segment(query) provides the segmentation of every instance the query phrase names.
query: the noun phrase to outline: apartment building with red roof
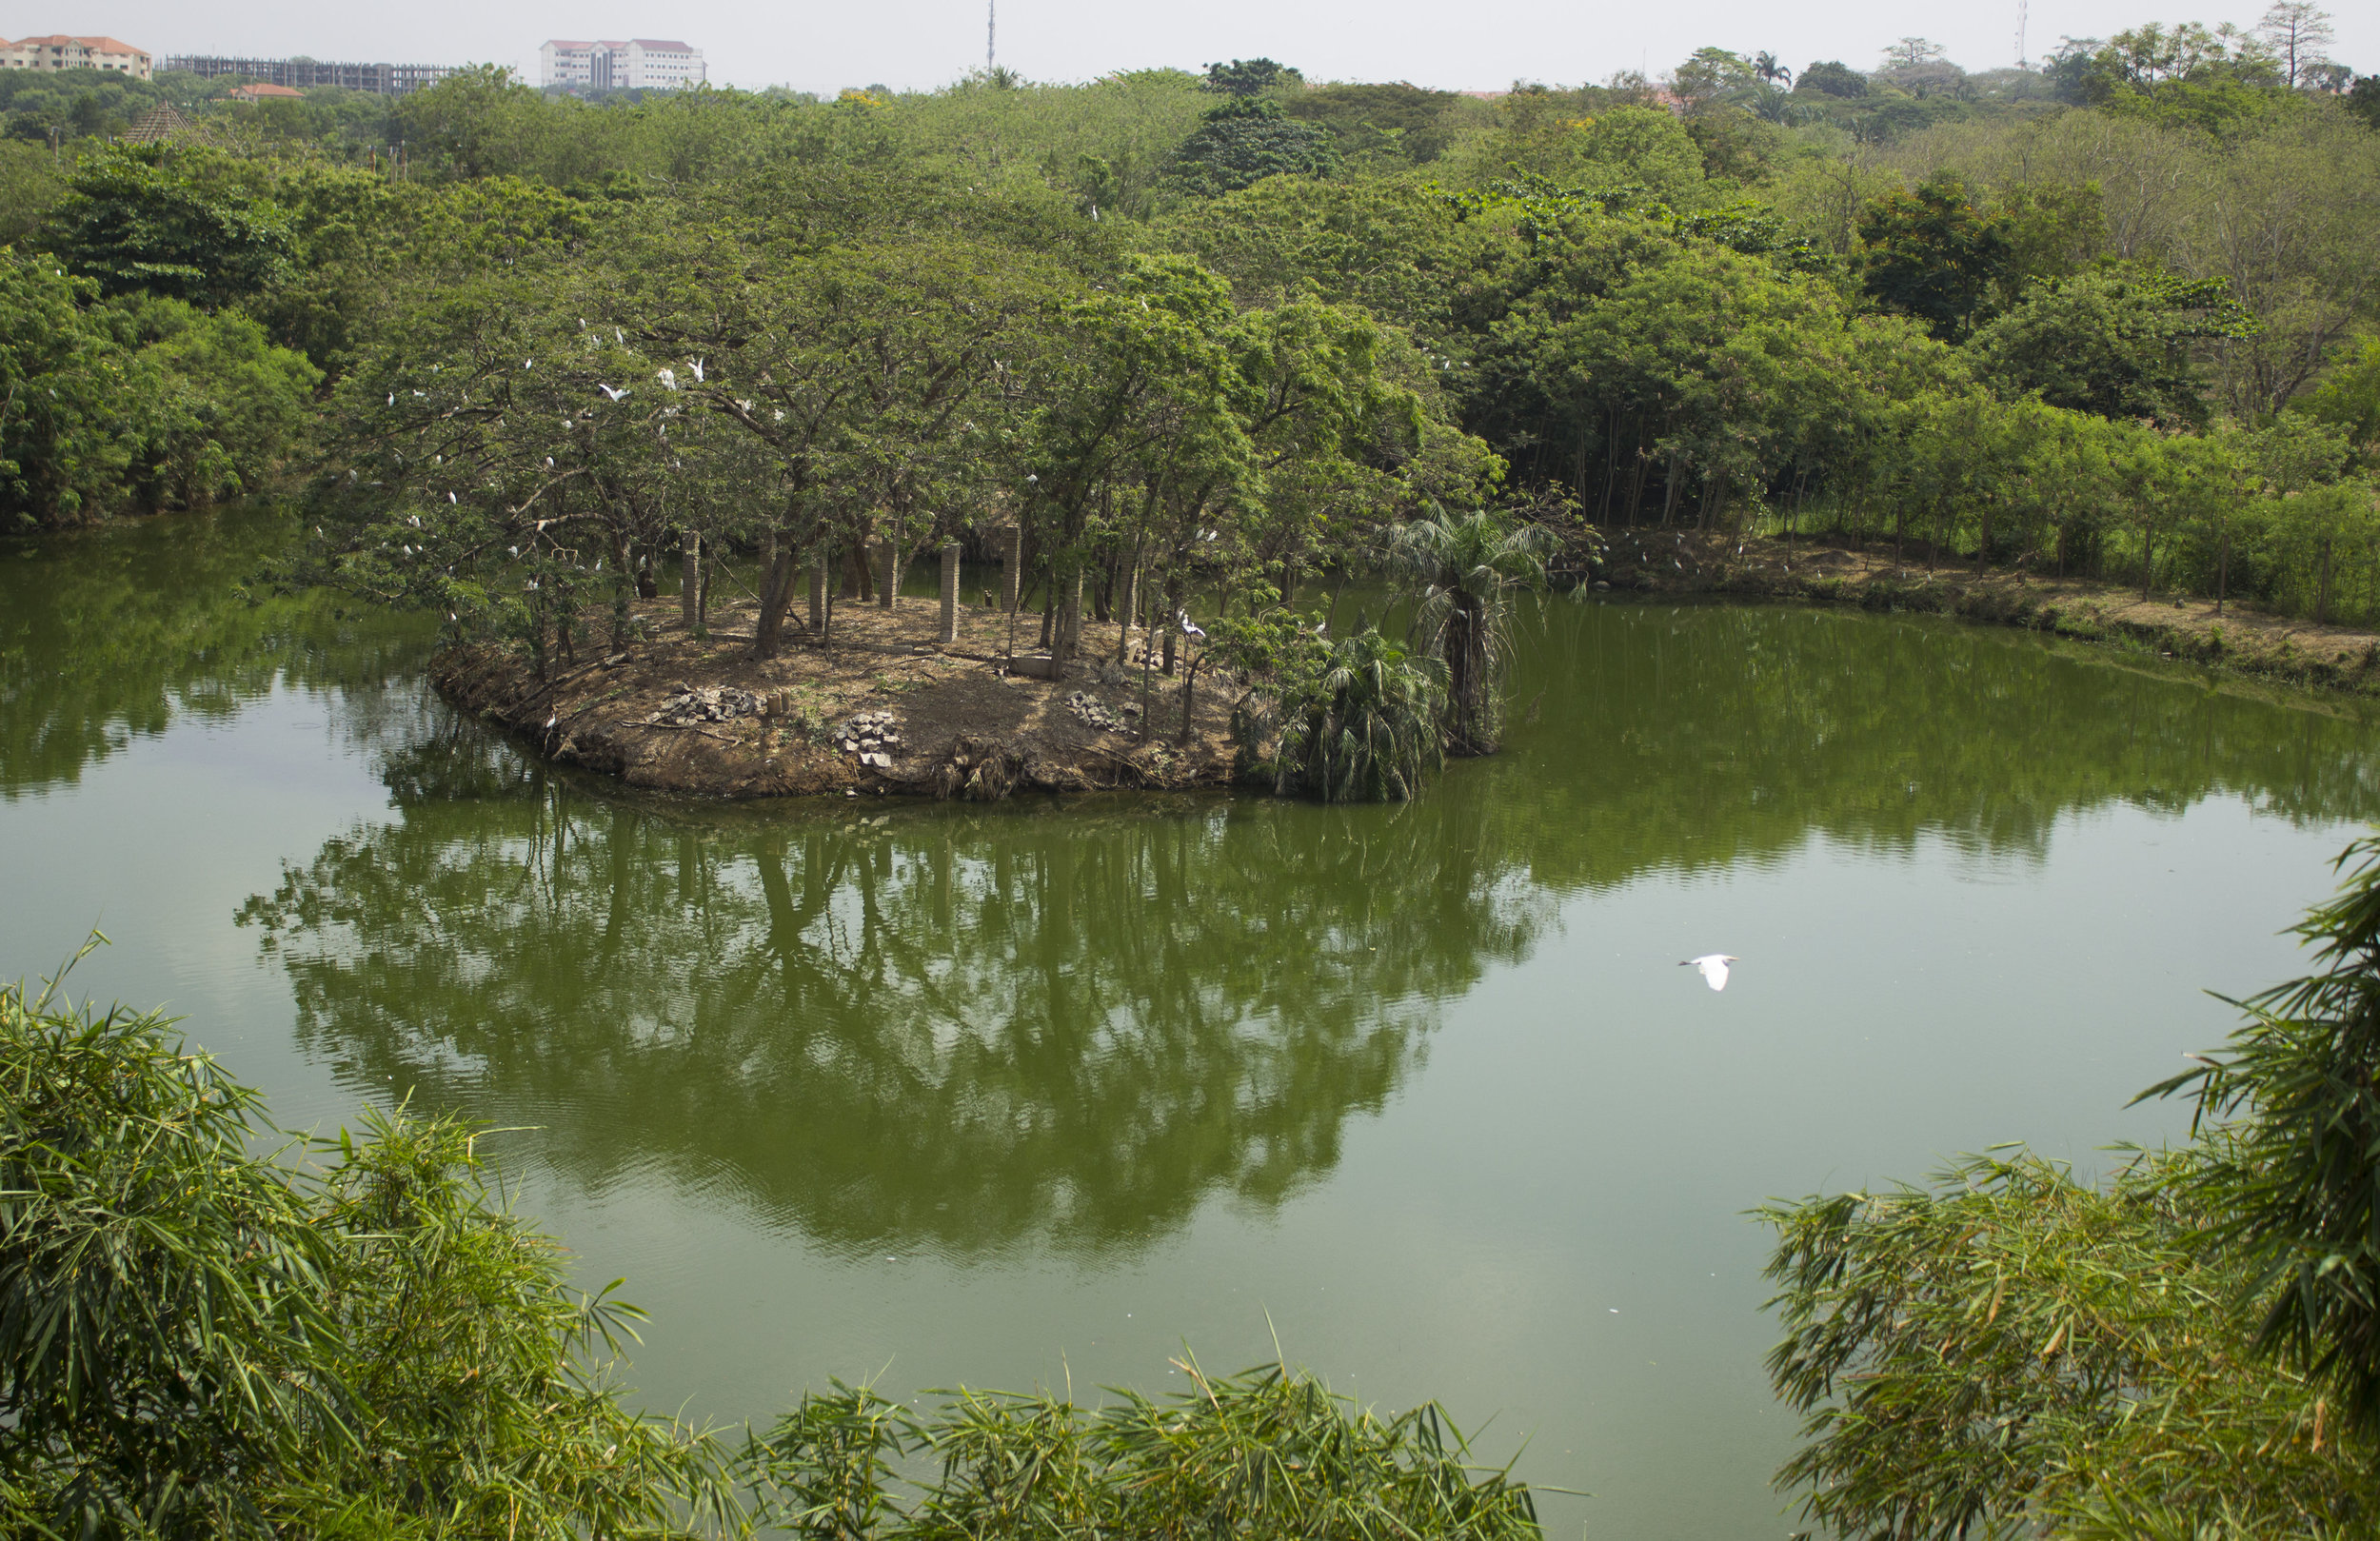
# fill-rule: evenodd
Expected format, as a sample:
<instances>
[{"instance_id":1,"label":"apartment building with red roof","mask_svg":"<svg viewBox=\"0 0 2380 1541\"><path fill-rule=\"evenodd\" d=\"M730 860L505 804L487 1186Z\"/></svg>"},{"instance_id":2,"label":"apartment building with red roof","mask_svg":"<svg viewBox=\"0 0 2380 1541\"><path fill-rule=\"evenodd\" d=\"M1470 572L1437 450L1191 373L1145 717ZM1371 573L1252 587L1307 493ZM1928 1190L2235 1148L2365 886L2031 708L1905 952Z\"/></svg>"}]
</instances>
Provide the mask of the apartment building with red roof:
<instances>
[{"instance_id":1,"label":"apartment building with red roof","mask_svg":"<svg viewBox=\"0 0 2380 1541\"><path fill-rule=\"evenodd\" d=\"M123 73L133 78L148 80L153 71L150 53L109 36L75 36L53 34L11 41L0 38L0 70L94 69Z\"/></svg>"}]
</instances>

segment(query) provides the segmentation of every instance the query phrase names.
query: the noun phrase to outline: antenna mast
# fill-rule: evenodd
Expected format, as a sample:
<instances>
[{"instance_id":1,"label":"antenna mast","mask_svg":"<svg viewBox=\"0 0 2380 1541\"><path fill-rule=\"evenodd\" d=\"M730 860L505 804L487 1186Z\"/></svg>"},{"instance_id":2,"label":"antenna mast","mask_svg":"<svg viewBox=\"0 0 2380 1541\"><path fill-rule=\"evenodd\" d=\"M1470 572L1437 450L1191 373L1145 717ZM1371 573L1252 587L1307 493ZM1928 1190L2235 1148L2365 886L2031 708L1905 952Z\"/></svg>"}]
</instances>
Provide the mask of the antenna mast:
<instances>
[{"instance_id":1,"label":"antenna mast","mask_svg":"<svg viewBox=\"0 0 2380 1541\"><path fill-rule=\"evenodd\" d=\"M996 44L997 0L987 0L986 69L988 72L996 68Z\"/></svg>"},{"instance_id":2,"label":"antenna mast","mask_svg":"<svg viewBox=\"0 0 2380 1541\"><path fill-rule=\"evenodd\" d=\"M2016 66L2021 71L2027 65L2026 38L2027 25L2028 0L2018 0L2018 14L2016 35Z\"/></svg>"}]
</instances>

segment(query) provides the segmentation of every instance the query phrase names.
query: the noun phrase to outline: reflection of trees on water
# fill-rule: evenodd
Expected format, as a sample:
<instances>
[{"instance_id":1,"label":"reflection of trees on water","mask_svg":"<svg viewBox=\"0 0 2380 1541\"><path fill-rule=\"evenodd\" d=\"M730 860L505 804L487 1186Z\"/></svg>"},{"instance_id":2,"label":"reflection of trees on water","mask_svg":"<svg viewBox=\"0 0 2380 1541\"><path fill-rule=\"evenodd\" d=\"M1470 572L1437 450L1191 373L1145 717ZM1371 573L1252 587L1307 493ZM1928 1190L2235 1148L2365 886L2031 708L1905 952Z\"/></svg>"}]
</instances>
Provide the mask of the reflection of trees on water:
<instances>
[{"instance_id":1,"label":"reflection of trees on water","mask_svg":"<svg viewBox=\"0 0 2380 1541\"><path fill-rule=\"evenodd\" d=\"M1335 1163L1345 1119L1379 1106L1418 1055L1437 1000L1466 989L1488 963L1527 953L1551 909L1542 896L1500 886L1479 833L1408 818L1349 820L1256 801L1114 805L1064 812L920 810L871 819L720 815L701 823L588 800L525 774L498 794L504 762L455 743L457 767L479 797L406 797L402 820L340 838L244 912L285 955L307 1048L486 1116L539 1124L545 1156L590 1184L654 1162L697 1184L727 1163L746 1198L835 1244L918 1234L967 1253L1033 1235L1087 1249L1164 1231L1218 1192L1267 1205Z\"/></svg>"},{"instance_id":2,"label":"reflection of trees on water","mask_svg":"<svg viewBox=\"0 0 2380 1541\"><path fill-rule=\"evenodd\" d=\"M2176 812L2211 796L2239 796L2262 812L2299 822L2366 820L2380 810L2380 774L2369 709L2342 701L2279 703L2169 669L2128 668L2108 652L1952 622L1784 608L1624 603L1549 606L1522 656L1516 699L1544 691L1543 721L1478 775L1532 879L1558 889L1619 884L1655 868L1696 870L1775 859L1816 833L1875 852L1908 852L1924 836L1977 855L2039 860L2059 815L2115 802Z\"/></svg>"},{"instance_id":3,"label":"reflection of trees on water","mask_svg":"<svg viewBox=\"0 0 2380 1541\"><path fill-rule=\"evenodd\" d=\"M240 587L291 540L291 519L245 505L208 515L178 515L109 529L0 542L0 798L78 779L84 767L120 751L135 738L162 733L175 719L227 720L280 679L307 687L338 686L347 693L349 725L370 728L368 718L383 707L400 710L419 692L402 679L425 652L427 626L415 620L347 611L328 595L252 598Z\"/></svg>"},{"instance_id":4,"label":"reflection of trees on water","mask_svg":"<svg viewBox=\"0 0 2380 1541\"><path fill-rule=\"evenodd\" d=\"M1497 761L1459 767L1413 806L1334 810L1252 800L899 809L863 804L693 811L592 800L535 771L468 722L426 721L383 761L399 817L334 840L244 912L286 959L309 1050L483 1117L539 1125L545 1156L590 1186L653 1166L846 1248L917 1237L969 1255L1021 1242L1100 1250L1165 1232L1216 1194L1267 1205L1334 1164L1348 1117L1379 1107L1418 1061L1439 1002L1537 946L1562 895L1646 874L1777 859L1814 833L1891 853L1935 836L1978 853L2038 859L2058 814L2119 800L2168 808L2228 793L2296 820L2365 818L2379 804L2360 722L2065 657L2013 637L1917 623L1778 610L1558 606L1520 672L1519 702L1543 689L1541 718Z\"/></svg>"}]
</instances>

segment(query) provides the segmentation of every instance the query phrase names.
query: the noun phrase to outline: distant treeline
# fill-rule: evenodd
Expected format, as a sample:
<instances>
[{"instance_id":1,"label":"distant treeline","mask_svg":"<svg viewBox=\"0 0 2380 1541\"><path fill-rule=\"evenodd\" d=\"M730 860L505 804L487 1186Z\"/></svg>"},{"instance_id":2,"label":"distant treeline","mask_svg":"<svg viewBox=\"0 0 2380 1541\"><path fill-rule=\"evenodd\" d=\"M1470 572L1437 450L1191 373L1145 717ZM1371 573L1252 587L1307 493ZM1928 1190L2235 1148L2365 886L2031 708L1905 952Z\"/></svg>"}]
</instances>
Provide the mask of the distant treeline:
<instances>
[{"instance_id":1,"label":"distant treeline","mask_svg":"<svg viewBox=\"0 0 2380 1541\"><path fill-rule=\"evenodd\" d=\"M1966 73L1922 39L1901 39L1873 69L1704 49L1665 75L1478 98L1399 84L1319 84L1265 59L1054 86L990 71L933 92L687 92L585 102L477 69L400 98L326 91L259 105L199 101L175 81L0 81L0 238L13 243L0 339L0 518L44 525L251 488L291 461L317 470L322 573L537 637L565 638L690 548L792 563L888 540L906 549L1019 521L1037 575L1088 574L1092 607L1213 591L1225 606L1287 593L1392 519L1484 504L1563 527L1650 524L1867 535L1954 559L2213 592L2340 621L2380 615L2380 527L2370 479L2380 440L2380 83L2328 60L2322 13L2284 4L2257 30L2152 27L2066 45L2039 68ZM159 100L183 103L194 130L138 148L104 136ZM178 358L202 346L247 361L237 371Z\"/></svg>"}]
</instances>

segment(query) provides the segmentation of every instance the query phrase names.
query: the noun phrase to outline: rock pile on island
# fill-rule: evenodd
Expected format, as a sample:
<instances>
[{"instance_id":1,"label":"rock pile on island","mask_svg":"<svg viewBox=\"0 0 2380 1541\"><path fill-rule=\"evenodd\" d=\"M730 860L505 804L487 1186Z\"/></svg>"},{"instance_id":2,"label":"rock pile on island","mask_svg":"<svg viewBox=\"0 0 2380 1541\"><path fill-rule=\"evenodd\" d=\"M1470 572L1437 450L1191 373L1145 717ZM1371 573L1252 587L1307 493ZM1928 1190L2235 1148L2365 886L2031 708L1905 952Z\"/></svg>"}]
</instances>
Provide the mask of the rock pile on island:
<instances>
[{"instance_id":1,"label":"rock pile on island","mask_svg":"<svg viewBox=\"0 0 2380 1541\"><path fill-rule=\"evenodd\" d=\"M892 765L892 756L885 751L901 748L902 741L897 721L888 709L856 715L835 731L835 743L842 751L857 755L863 766L887 770Z\"/></svg>"},{"instance_id":2,"label":"rock pile on island","mask_svg":"<svg viewBox=\"0 0 2380 1541\"><path fill-rule=\"evenodd\" d=\"M1122 732L1129 730L1129 724L1089 692L1075 691L1066 698L1065 705L1084 723L1099 731ZM1125 714L1137 715L1138 707L1127 705L1123 708Z\"/></svg>"},{"instance_id":3,"label":"rock pile on island","mask_svg":"<svg viewBox=\"0 0 2380 1541\"><path fill-rule=\"evenodd\" d=\"M692 687L682 682L672 685L669 699L645 721L655 723L675 726L689 726L704 722L715 722L759 714L763 709L762 697L731 686Z\"/></svg>"}]
</instances>

